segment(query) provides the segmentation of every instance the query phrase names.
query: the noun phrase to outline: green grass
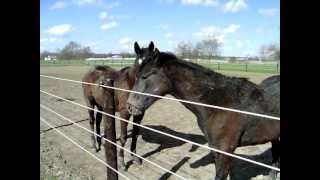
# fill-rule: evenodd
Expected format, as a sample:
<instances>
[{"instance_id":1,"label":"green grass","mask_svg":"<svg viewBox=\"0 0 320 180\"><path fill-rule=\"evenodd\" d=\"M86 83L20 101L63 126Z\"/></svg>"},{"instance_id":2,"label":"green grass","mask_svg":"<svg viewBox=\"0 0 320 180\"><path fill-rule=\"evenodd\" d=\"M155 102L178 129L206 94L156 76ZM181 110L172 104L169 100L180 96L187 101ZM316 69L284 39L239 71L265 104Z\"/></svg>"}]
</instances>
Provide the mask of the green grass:
<instances>
[{"instance_id":1,"label":"green grass","mask_svg":"<svg viewBox=\"0 0 320 180\"><path fill-rule=\"evenodd\" d=\"M207 67L213 70L228 71L243 72L247 72L266 73L279 74L280 72L280 64L277 68L277 64L273 63L257 64L233 63L204 63L200 63L200 65ZM43 66L67 66L71 65L74 66L103 65L107 65L116 68L121 68L126 66L130 66L133 62L134 61L126 60L114 60L94 61L74 60L57 60L59 61L54 61L50 62L46 61L40 61L40 65Z\"/></svg>"},{"instance_id":2,"label":"green grass","mask_svg":"<svg viewBox=\"0 0 320 180\"><path fill-rule=\"evenodd\" d=\"M217 64L199 64L201 65L209 68L214 70L233 71L240 71L249 72L268 73L279 73L277 68L277 64L249 64L231 63L223 63ZM280 67L279 70L280 72Z\"/></svg>"}]
</instances>

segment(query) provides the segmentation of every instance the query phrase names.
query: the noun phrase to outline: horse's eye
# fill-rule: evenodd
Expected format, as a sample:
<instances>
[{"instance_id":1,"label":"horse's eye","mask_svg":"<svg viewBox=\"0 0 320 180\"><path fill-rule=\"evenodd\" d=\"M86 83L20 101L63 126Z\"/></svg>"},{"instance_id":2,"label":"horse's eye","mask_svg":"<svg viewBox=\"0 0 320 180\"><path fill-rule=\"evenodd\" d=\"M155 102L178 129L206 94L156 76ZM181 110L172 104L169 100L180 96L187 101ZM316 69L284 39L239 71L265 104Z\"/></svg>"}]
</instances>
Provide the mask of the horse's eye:
<instances>
[{"instance_id":1,"label":"horse's eye","mask_svg":"<svg viewBox=\"0 0 320 180\"><path fill-rule=\"evenodd\" d=\"M148 77L148 73L147 75L143 75L142 78L142 79L146 79Z\"/></svg>"}]
</instances>

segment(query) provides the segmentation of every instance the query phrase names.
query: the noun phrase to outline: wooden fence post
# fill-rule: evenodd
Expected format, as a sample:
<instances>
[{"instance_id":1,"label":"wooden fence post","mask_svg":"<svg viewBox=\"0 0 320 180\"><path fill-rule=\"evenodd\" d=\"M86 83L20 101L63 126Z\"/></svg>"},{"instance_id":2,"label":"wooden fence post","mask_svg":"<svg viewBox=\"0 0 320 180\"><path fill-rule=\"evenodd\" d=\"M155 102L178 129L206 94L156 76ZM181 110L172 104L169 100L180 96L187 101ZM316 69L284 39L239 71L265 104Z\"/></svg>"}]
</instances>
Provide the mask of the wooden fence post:
<instances>
[{"instance_id":1,"label":"wooden fence post","mask_svg":"<svg viewBox=\"0 0 320 180\"><path fill-rule=\"evenodd\" d=\"M247 73L248 69L248 64L246 62L245 66L245 70Z\"/></svg>"},{"instance_id":2,"label":"wooden fence post","mask_svg":"<svg viewBox=\"0 0 320 180\"><path fill-rule=\"evenodd\" d=\"M107 139L116 144L116 135L115 118L104 115L103 116L103 121L105 129L104 130L104 134L106 138ZM117 158L117 147L109 142L105 141L104 144L105 155L107 164L108 164L113 168L118 171ZM109 168L107 168L107 180L118 180L118 174ZM113 101L110 103L114 105L114 90L112 90L108 89L111 94L109 101ZM114 106L111 108L106 109L107 112L113 115L115 115L115 111ZM109 86L114 86L114 82L115 81L111 80Z\"/></svg>"}]
</instances>

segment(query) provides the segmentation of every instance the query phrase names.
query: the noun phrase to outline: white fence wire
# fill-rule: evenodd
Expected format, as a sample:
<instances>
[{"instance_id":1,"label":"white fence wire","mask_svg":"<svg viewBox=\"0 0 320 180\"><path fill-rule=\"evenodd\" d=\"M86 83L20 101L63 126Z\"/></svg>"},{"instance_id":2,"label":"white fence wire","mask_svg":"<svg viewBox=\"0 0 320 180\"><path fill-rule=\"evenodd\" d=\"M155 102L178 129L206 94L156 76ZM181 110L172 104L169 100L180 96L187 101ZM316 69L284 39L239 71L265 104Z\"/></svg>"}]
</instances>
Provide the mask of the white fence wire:
<instances>
[{"instance_id":1,"label":"white fence wire","mask_svg":"<svg viewBox=\"0 0 320 180\"><path fill-rule=\"evenodd\" d=\"M180 99L173 98L162 96L146 93L139 92L120 88L103 85L85 82L74 80L62 78L51 76L44 75L40 75L40 77L42 77L59 80L72 82L90 85L92 85L104 87L111 89L123 91L137 94L155 97L163 99L167 99L180 102L197 105L205 107L213 108L223 110L240 113L255 116L269 119L276 120L280 120L280 117L278 117L267 115L256 113L245 111L229 108L218 106L207 104Z\"/></svg>"},{"instance_id":2,"label":"white fence wire","mask_svg":"<svg viewBox=\"0 0 320 180\"><path fill-rule=\"evenodd\" d=\"M214 148L210 147L191 141L166 133L163 132L149 127L132 122L117 116L101 111L97 110L75 102L69 100L58 96L48 92L44 91L40 89L40 92L67 102L81 107L86 109L93 110L113 118L118 119L125 122L130 123L137 126L141 127L160 134L176 139L180 140L184 142L192 144L200 147L205 148L212 151L219 153L238 159L251 163L261 166L280 172L280 169L276 167L275 167L262 163L249 159L230 153Z\"/></svg>"},{"instance_id":3,"label":"white fence wire","mask_svg":"<svg viewBox=\"0 0 320 180\"><path fill-rule=\"evenodd\" d=\"M116 143L113 142L94 132L76 123L70 119L58 113L44 105L40 104L40 107L44 109L53 113L61 118L62 118L68 121L85 130L88 132L93 134L97 136L102 138L103 140L107 141L112 144L121 149L122 149L127 152L136 156L153 165L161 169L166 172L171 174L181 179L186 180L185 178L157 164L137 154L130 151L125 148L124 148Z\"/></svg>"},{"instance_id":4,"label":"white fence wire","mask_svg":"<svg viewBox=\"0 0 320 180\"><path fill-rule=\"evenodd\" d=\"M61 135L71 142L84 151L97 160L121 176L128 180L130 180L129 178L112 167L104 161L97 157L80 145L72 139L57 129L46 120L40 116L40 120L56 131Z\"/></svg>"}]
</instances>

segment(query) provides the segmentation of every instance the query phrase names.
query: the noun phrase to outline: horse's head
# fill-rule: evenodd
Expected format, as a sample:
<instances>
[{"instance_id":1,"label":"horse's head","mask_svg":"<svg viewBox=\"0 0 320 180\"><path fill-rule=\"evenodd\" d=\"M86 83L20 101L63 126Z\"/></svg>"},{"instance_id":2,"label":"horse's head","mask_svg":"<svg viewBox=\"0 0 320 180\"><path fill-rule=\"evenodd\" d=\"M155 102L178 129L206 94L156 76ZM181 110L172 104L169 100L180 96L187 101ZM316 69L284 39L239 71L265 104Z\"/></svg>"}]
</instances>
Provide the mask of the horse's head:
<instances>
[{"instance_id":1,"label":"horse's head","mask_svg":"<svg viewBox=\"0 0 320 180\"><path fill-rule=\"evenodd\" d=\"M145 48L145 47L140 48L139 44L136 41L134 44L134 50L136 54L135 65L141 65L143 61L150 60L148 59L152 58L152 56L154 52L154 43L151 41L148 47Z\"/></svg>"},{"instance_id":2,"label":"horse's head","mask_svg":"<svg viewBox=\"0 0 320 180\"><path fill-rule=\"evenodd\" d=\"M141 61L139 69L137 73L136 80L132 90L135 91L162 96L170 92L171 86L171 81L164 72L164 69L162 68L161 57L160 51L156 48L151 51L150 44L153 49L154 45L150 43L148 50L144 51L138 51L137 56L142 57L142 61ZM133 93L130 93L127 103L128 110L131 114L136 115L142 114L145 110L155 102L158 98L150 96ZM136 48L136 43L135 46Z\"/></svg>"}]
</instances>

